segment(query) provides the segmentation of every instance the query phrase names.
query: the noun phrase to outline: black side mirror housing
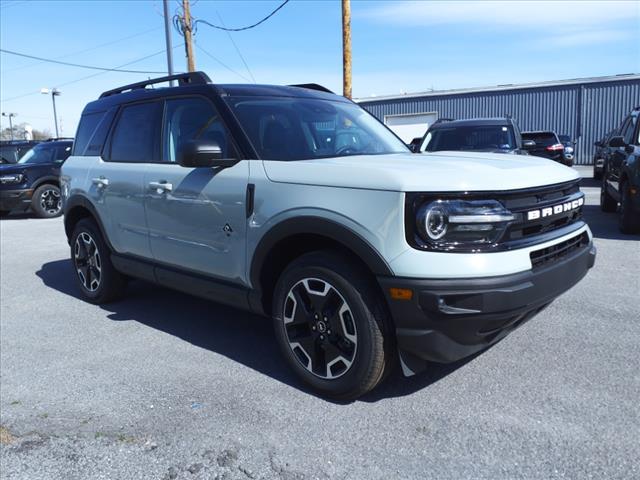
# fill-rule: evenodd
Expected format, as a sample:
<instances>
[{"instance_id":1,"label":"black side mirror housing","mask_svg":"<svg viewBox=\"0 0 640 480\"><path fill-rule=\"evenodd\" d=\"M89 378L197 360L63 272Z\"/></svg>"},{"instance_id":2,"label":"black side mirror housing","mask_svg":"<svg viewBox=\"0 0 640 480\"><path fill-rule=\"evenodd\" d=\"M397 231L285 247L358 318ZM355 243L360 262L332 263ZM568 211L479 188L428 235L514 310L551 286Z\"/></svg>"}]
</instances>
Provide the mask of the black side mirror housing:
<instances>
[{"instance_id":1,"label":"black side mirror housing","mask_svg":"<svg viewBox=\"0 0 640 480\"><path fill-rule=\"evenodd\" d=\"M616 136L611 138L609 142L609 146L615 148L621 147L625 147L626 145L622 136Z\"/></svg>"},{"instance_id":2,"label":"black side mirror housing","mask_svg":"<svg viewBox=\"0 0 640 480\"><path fill-rule=\"evenodd\" d=\"M532 148L536 146L536 142L532 140L523 140L522 143L522 148L527 149L528 149Z\"/></svg>"},{"instance_id":3,"label":"black side mirror housing","mask_svg":"<svg viewBox=\"0 0 640 480\"><path fill-rule=\"evenodd\" d=\"M191 140L184 144L179 153L179 164L184 167L192 168L207 167L230 167L238 163L238 159L223 158L222 150L220 146L217 142L213 141Z\"/></svg>"}]
</instances>

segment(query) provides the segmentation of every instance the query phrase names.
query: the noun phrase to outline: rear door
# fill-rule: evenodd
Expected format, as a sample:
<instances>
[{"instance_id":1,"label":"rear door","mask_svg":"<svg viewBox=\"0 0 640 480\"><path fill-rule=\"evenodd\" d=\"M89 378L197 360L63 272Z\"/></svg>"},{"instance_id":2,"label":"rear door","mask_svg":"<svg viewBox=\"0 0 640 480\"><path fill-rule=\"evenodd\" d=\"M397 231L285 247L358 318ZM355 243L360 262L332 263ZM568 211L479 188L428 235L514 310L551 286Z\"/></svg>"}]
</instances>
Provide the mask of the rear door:
<instances>
[{"instance_id":1,"label":"rear door","mask_svg":"<svg viewBox=\"0 0 640 480\"><path fill-rule=\"evenodd\" d=\"M144 187L145 173L150 163L160 161L160 128L162 112L162 101L150 101L125 105L120 108L104 149L103 156L90 172L90 195L102 219L110 241L116 251L120 253L133 255L147 259L152 258L149 242L149 237L144 208Z\"/></svg>"},{"instance_id":2,"label":"rear door","mask_svg":"<svg viewBox=\"0 0 640 480\"><path fill-rule=\"evenodd\" d=\"M217 109L208 98L201 96L191 96L166 99L163 126L163 162L151 166L147 172L144 185L145 203L152 253L158 263L192 271L238 283L245 283L245 253L247 221L246 210L247 185L249 174L249 161L243 160L229 168L185 168L178 164L181 147L190 140L210 140L219 144L226 158L237 158L237 150Z\"/></svg>"}]
</instances>

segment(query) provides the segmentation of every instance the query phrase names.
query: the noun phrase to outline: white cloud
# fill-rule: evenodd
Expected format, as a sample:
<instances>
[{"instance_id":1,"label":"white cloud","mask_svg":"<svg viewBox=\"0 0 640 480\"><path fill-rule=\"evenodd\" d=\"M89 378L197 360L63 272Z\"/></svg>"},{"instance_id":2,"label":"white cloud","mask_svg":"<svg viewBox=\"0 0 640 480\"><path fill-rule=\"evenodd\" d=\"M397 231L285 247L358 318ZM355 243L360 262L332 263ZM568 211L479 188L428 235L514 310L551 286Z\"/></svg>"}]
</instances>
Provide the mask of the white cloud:
<instances>
[{"instance_id":1,"label":"white cloud","mask_svg":"<svg viewBox=\"0 0 640 480\"><path fill-rule=\"evenodd\" d=\"M599 28L606 24L636 19L640 20L640 3L636 0L583 1L547 0L533 1L529 0L517 1L399 1L373 7L361 14L383 22L412 26L428 26L454 24L471 24L481 26L497 26L506 28L547 30L559 28L585 30L595 27Z\"/></svg>"}]
</instances>

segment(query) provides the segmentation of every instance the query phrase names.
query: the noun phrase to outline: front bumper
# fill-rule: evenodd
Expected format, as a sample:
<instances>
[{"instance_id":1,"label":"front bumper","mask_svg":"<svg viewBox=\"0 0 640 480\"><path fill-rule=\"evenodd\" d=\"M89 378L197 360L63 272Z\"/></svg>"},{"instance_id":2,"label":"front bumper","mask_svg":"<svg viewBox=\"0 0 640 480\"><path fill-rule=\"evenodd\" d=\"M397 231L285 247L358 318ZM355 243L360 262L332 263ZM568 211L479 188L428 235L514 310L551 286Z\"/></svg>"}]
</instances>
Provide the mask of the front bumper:
<instances>
[{"instance_id":1,"label":"front bumper","mask_svg":"<svg viewBox=\"0 0 640 480\"><path fill-rule=\"evenodd\" d=\"M26 211L30 206L34 189L19 189L17 190L0 190L0 210L7 211L17 210Z\"/></svg>"},{"instance_id":2,"label":"front bumper","mask_svg":"<svg viewBox=\"0 0 640 480\"><path fill-rule=\"evenodd\" d=\"M378 280L385 294L395 324L397 343L404 373L408 376L425 369L427 361L451 363L480 351L499 341L516 328L532 318L556 298L582 279L595 262L596 250L590 239L586 244L563 257L528 271L501 276L469 279L439 279L433 280L390 277L379 277ZM411 300L393 300L390 295L390 288L410 289L413 293Z\"/></svg>"}]
</instances>

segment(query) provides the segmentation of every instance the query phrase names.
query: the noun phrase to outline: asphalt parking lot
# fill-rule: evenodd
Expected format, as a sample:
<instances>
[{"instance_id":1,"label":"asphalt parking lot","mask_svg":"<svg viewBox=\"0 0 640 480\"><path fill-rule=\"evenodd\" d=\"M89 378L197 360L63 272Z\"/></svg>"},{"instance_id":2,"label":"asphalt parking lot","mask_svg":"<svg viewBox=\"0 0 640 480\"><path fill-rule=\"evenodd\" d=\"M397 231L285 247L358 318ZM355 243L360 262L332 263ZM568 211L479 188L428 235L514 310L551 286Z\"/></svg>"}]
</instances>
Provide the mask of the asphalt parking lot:
<instances>
[{"instance_id":1,"label":"asphalt parking lot","mask_svg":"<svg viewBox=\"0 0 640 480\"><path fill-rule=\"evenodd\" d=\"M640 478L640 372L638 365L640 322L640 236L624 236L617 231L616 216L599 212L597 182L584 178L585 215L592 228L598 250L597 264L584 280L537 317L491 349L465 362L451 366L434 366L428 373L407 380L397 373L370 395L350 404L335 404L308 393L291 373L278 352L268 320L141 282L132 282L126 299L101 308L78 300L61 219L41 220L22 215L0 221L1 248L0 275L0 474L5 479L218 479L563 478Z\"/></svg>"}]
</instances>

